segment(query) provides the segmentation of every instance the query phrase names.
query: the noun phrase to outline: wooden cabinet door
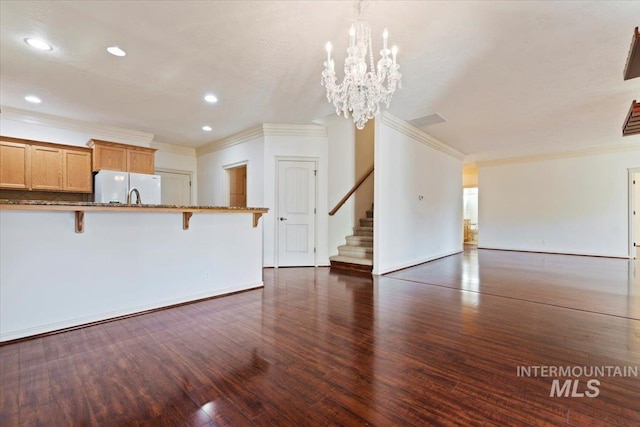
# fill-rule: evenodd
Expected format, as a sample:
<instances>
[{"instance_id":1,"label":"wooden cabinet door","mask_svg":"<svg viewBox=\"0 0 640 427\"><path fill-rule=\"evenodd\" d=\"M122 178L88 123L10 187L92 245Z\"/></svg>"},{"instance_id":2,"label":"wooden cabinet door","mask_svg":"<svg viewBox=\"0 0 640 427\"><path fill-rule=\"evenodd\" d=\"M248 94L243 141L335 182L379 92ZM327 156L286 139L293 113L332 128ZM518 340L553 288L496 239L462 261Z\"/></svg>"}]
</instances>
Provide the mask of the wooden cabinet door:
<instances>
[{"instance_id":1,"label":"wooden cabinet door","mask_svg":"<svg viewBox=\"0 0 640 427\"><path fill-rule=\"evenodd\" d=\"M4 141L0 141L0 188L15 189L29 189L31 184L31 174L30 145L23 143Z\"/></svg>"},{"instance_id":2,"label":"wooden cabinet door","mask_svg":"<svg viewBox=\"0 0 640 427\"><path fill-rule=\"evenodd\" d=\"M92 179L91 156L91 152L68 149L63 149L63 190L71 192L81 192L92 193Z\"/></svg>"},{"instance_id":3,"label":"wooden cabinet door","mask_svg":"<svg viewBox=\"0 0 640 427\"><path fill-rule=\"evenodd\" d=\"M31 190L62 190L62 168L63 164L62 153L63 149L45 146L31 145Z\"/></svg>"},{"instance_id":4,"label":"wooden cabinet door","mask_svg":"<svg viewBox=\"0 0 640 427\"><path fill-rule=\"evenodd\" d=\"M127 171L127 149L124 147L108 145L95 144L93 148L94 149L93 164L93 171L106 170L123 171Z\"/></svg>"},{"instance_id":5,"label":"wooden cabinet door","mask_svg":"<svg viewBox=\"0 0 640 427\"><path fill-rule=\"evenodd\" d=\"M133 149L127 149L127 172L150 174L154 174L155 170L154 165L155 150Z\"/></svg>"}]
</instances>

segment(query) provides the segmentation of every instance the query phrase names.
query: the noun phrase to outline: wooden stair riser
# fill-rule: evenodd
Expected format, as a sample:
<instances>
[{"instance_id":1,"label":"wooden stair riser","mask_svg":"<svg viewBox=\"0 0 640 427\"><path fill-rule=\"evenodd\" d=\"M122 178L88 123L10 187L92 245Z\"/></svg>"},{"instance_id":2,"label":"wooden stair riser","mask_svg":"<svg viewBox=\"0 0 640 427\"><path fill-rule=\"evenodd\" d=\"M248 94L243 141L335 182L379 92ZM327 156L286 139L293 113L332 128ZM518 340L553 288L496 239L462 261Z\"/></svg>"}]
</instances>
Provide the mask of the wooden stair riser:
<instances>
[{"instance_id":1,"label":"wooden stair riser","mask_svg":"<svg viewBox=\"0 0 640 427\"><path fill-rule=\"evenodd\" d=\"M366 213L367 218L373 218L374 212L373 214L373 210L367 210Z\"/></svg>"},{"instance_id":2,"label":"wooden stair riser","mask_svg":"<svg viewBox=\"0 0 640 427\"><path fill-rule=\"evenodd\" d=\"M331 271L343 274L350 274L361 275L369 277L371 276L372 266L370 265L352 264L354 263L343 262L331 261Z\"/></svg>"},{"instance_id":3,"label":"wooden stair riser","mask_svg":"<svg viewBox=\"0 0 640 427\"><path fill-rule=\"evenodd\" d=\"M366 266L372 266L373 264L373 259L359 258L350 257L346 256L336 255L337 256L333 256L329 257L330 261L333 262L349 263L365 265Z\"/></svg>"}]
</instances>

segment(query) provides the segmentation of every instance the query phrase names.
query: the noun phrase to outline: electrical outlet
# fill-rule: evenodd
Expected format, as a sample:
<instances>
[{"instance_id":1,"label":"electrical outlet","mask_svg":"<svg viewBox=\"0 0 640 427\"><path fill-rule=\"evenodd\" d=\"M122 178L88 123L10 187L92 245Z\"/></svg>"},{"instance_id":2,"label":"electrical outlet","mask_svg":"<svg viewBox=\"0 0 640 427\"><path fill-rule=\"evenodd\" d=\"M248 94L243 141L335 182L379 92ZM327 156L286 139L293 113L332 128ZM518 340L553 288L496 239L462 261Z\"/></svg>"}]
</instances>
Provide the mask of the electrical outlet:
<instances>
[{"instance_id":1,"label":"electrical outlet","mask_svg":"<svg viewBox=\"0 0 640 427\"><path fill-rule=\"evenodd\" d=\"M206 271L204 274L204 278L205 280L209 280L210 278L210 272Z\"/></svg>"}]
</instances>

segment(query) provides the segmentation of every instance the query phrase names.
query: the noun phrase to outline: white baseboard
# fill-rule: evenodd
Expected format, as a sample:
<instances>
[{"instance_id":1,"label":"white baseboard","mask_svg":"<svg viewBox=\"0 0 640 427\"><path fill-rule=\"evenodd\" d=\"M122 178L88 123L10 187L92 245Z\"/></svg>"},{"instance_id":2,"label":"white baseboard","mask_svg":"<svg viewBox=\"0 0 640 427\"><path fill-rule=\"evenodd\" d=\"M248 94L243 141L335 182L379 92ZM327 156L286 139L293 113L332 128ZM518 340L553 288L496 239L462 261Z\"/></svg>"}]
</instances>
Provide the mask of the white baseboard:
<instances>
[{"instance_id":1,"label":"white baseboard","mask_svg":"<svg viewBox=\"0 0 640 427\"><path fill-rule=\"evenodd\" d=\"M383 271L377 270L374 263L374 269L372 272L373 275L381 275L390 273L395 271L414 266L427 262L442 258L463 252L463 249L456 249L456 250L448 252L437 254L424 258L414 260L410 262L405 263L392 266L387 268Z\"/></svg>"},{"instance_id":2,"label":"white baseboard","mask_svg":"<svg viewBox=\"0 0 640 427\"><path fill-rule=\"evenodd\" d=\"M512 251L520 252L541 253L553 254L566 255L587 256L598 257L615 258L630 259L628 254L625 255L587 252L575 251L574 250L566 251L550 249L534 248L513 248L515 247L482 246L478 245L478 249Z\"/></svg>"}]
</instances>

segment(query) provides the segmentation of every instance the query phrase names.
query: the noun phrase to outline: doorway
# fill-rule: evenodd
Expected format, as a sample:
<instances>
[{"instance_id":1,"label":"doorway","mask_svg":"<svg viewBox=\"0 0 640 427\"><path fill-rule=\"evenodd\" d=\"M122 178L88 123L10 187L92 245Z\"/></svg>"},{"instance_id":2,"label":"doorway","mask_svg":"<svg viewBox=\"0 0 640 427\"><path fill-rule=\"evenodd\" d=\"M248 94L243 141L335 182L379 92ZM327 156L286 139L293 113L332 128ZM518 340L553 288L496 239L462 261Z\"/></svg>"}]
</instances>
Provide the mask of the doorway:
<instances>
[{"instance_id":1,"label":"doorway","mask_svg":"<svg viewBox=\"0 0 640 427\"><path fill-rule=\"evenodd\" d=\"M463 236L464 244L477 245L478 241L478 187L463 188Z\"/></svg>"},{"instance_id":2,"label":"doorway","mask_svg":"<svg viewBox=\"0 0 640 427\"><path fill-rule=\"evenodd\" d=\"M629 257L632 259L640 259L640 168L634 168L629 170Z\"/></svg>"},{"instance_id":3,"label":"doorway","mask_svg":"<svg viewBox=\"0 0 640 427\"><path fill-rule=\"evenodd\" d=\"M161 176L161 204L168 205L190 206L192 203L191 195L192 191L192 178L191 173L178 171L157 170L156 174Z\"/></svg>"},{"instance_id":4,"label":"doorway","mask_svg":"<svg viewBox=\"0 0 640 427\"><path fill-rule=\"evenodd\" d=\"M229 187L228 185L228 194L229 206L234 207L247 207L247 166L245 163L244 165L230 168L227 169Z\"/></svg>"},{"instance_id":5,"label":"doorway","mask_svg":"<svg viewBox=\"0 0 640 427\"><path fill-rule=\"evenodd\" d=\"M317 164L315 160L277 160L276 191L276 242L277 256L276 265L281 267L292 266L314 266L316 262L315 257L316 219L316 178Z\"/></svg>"}]
</instances>

